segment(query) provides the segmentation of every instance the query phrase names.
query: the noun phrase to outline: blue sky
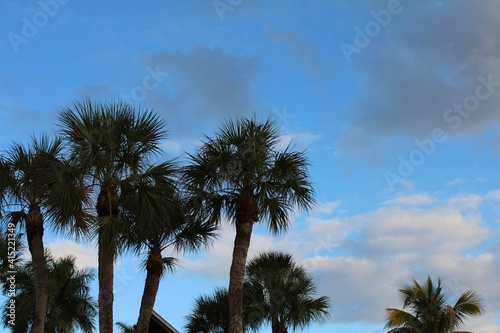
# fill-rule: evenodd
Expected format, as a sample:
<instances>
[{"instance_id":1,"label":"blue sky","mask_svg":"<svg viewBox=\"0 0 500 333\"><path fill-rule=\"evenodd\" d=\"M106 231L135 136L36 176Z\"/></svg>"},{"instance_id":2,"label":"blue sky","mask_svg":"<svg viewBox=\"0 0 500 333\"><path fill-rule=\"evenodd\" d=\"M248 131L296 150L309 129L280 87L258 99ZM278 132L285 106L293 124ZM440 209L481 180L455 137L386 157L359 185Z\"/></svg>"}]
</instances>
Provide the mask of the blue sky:
<instances>
[{"instance_id":1,"label":"blue sky","mask_svg":"<svg viewBox=\"0 0 500 333\"><path fill-rule=\"evenodd\" d=\"M308 333L338 332L383 333L384 308L402 306L396 290L415 278L440 277L451 299L467 289L476 289L483 297L488 314L468 322L467 329L480 333L498 332L500 327L500 259L499 225L500 179L498 168L500 153L500 42L499 1L350 1L331 0L289 1L208 0L188 1L113 1L45 0L37 1L3 1L0 5L1 60L0 73L0 147L5 148L14 142L26 142L32 133L53 132L58 111L83 99L123 99L143 108L153 108L166 120L169 137L164 143L164 158L181 157L215 129L223 119L239 115L275 118L283 134L283 145L292 139L297 149L307 149L319 205L310 215L293 215L293 229L276 239L258 227L252 239L250 257L269 249L288 251L312 274L318 286L318 293L332 298L331 319L326 323L309 327ZM210 251L194 255L174 254L180 258L182 267L162 281L155 309L180 330L196 296L213 291L214 287L227 285L234 231L227 225ZM125 256L117 261L115 320L132 324L136 321L144 277L135 258ZM80 266L96 266L95 247L48 232L46 242L55 255L76 254Z\"/></svg>"}]
</instances>

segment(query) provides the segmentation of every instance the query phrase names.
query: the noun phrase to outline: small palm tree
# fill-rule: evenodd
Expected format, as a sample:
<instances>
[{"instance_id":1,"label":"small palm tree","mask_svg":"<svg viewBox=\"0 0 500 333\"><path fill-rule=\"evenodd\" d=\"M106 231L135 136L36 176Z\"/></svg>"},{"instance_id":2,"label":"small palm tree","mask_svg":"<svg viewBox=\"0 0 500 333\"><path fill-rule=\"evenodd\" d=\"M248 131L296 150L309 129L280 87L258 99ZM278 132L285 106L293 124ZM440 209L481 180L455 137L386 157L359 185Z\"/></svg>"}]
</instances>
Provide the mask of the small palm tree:
<instances>
[{"instance_id":1,"label":"small palm tree","mask_svg":"<svg viewBox=\"0 0 500 333\"><path fill-rule=\"evenodd\" d=\"M440 278L436 286L432 281L429 275L423 285L419 284L414 278L412 285L406 286L399 290L403 298L403 309L409 309L409 312L393 308L386 309L386 328L390 328L389 333L447 333L454 332L459 333L456 329L464 324L465 319L469 317L482 315L484 311L480 298L475 292L470 290L465 292L461 295L453 306L447 304L448 300L442 289Z\"/></svg>"},{"instance_id":2,"label":"small palm tree","mask_svg":"<svg viewBox=\"0 0 500 333\"><path fill-rule=\"evenodd\" d=\"M246 301L250 317L254 323L271 323L272 333L287 333L289 327L294 330L306 327L313 322L325 320L329 315L329 298L325 296L314 298L316 288L312 279L303 268L296 263L290 254L278 252L267 252L260 255L249 262L246 269L246 280L248 284L246 291Z\"/></svg>"},{"instance_id":3,"label":"small palm tree","mask_svg":"<svg viewBox=\"0 0 500 333\"><path fill-rule=\"evenodd\" d=\"M242 333L242 326L243 289L245 266L254 222L264 221L270 232L276 234L285 230L291 225L287 215L297 206L307 211L314 203L313 190L308 173L308 163L304 153L291 151L289 147L282 151L277 148L280 138L275 122L268 120L262 124L253 119L241 119L234 121L228 121L223 124L221 130L212 138L207 138L200 148L190 157L191 161L184 171L184 180L194 197L195 202L206 215L210 216L210 222L219 223L224 215L237 227L230 271L229 294L229 308L230 316L229 333Z\"/></svg>"},{"instance_id":4,"label":"small palm tree","mask_svg":"<svg viewBox=\"0 0 500 333\"><path fill-rule=\"evenodd\" d=\"M45 333L69 333L79 329L86 333L90 333L95 329L94 318L97 313L96 305L90 294L90 282L96 277L92 269L76 269L75 264L76 257L69 256L54 260L46 251L47 271L47 289L49 295L47 305L47 314L44 321ZM16 277L16 289L15 301L16 307L15 326L8 324L8 312L4 311L4 326L13 328L14 333L27 332L34 323L34 311L35 301L32 296L35 287L34 268L32 262L29 262L19 268ZM9 287L4 283L4 293ZM7 302L3 308L7 309Z\"/></svg>"},{"instance_id":5,"label":"small palm tree","mask_svg":"<svg viewBox=\"0 0 500 333\"><path fill-rule=\"evenodd\" d=\"M44 320L47 309L47 288L46 265L44 253L43 239L45 220L50 221L50 225L57 230L72 230L78 234L87 230L87 216L83 207L88 198L86 191L81 188L81 178L79 174L74 173L70 163L64 159L62 155L64 146L59 138L50 141L45 135L39 139L33 139L30 146L15 144L7 151L7 156L0 160L0 199L1 211L5 212L4 219L12 225L24 224L28 246L31 255L35 280L33 295L35 303L32 332L44 333Z\"/></svg>"},{"instance_id":6,"label":"small palm tree","mask_svg":"<svg viewBox=\"0 0 500 333\"><path fill-rule=\"evenodd\" d=\"M120 211L123 201L120 195L124 179L142 173L149 163L149 159L160 151L160 143L165 138L164 123L153 111L140 111L127 104L117 102L105 104L88 102L74 104L74 109L68 108L63 110L59 116L60 127L63 137L69 144L71 148L71 158L85 174L88 187L94 189L97 193L97 199L95 203L96 216L94 226L97 236L98 251L99 315L99 332L104 333L113 333L113 289L114 261L124 246L119 242L128 231L129 223L120 217Z\"/></svg>"}]
</instances>

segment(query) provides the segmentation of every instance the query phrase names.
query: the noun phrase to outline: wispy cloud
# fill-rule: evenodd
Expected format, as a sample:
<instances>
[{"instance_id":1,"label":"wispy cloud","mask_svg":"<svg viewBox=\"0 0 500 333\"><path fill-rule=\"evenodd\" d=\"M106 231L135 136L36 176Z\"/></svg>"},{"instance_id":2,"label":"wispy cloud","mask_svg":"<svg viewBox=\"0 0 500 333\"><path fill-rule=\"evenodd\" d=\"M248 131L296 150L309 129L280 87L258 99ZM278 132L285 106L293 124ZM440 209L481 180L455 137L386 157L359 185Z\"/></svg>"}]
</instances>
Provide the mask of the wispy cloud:
<instances>
[{"instance_id":1,"label":"wispy cloud","mask_svg":"<svg viewBox=\"0 0 500 333\"><path fill-rule=\"evenodd\" d=\"M500 201L500 190L495 190L487 193L486 198L487 199L489 200Z\"/></svg>"},{"instance_id":2,"label":"wispy cloud","mask_svg":"<svg viewBox=\"0 0 500 333\"><path fill-rule=\"evenodd\" d=\"M465 183L466 180L463 178L456 178L446 183L445 186L452 186L459 185Z\"/></svg>"},{"instance_id":3,"label":"wispy cloud","mask_svg":"<svg viewBox=\"0 0 500 333\"><path fill-rule=\"evenodd\" d=\"M294 31L281 31L271 28L267 32L267 37L273 42L281 43L288 47L297 60L297 61L318 83L322 83L322 79L326 72L328 72L328 67L323 60L318 56L321 54L320 50L322 47L317 43L300 39Z\"/></svg>"},{"instance_id":4,"label":"wispy cloud","mask_svg":"<svg viewBox=\"0 0 500 333\"><path fill-rule=\"evenodd\" d=\"M382 204L387 205L416 206L435 203L438 199L436 196L428 194L396 194L394 198L386 201Z\"/></svg>"},{"instance_id":5,"label":"wispy cloud","mask_svg":"<svg viewBox=\"0 0 500 333\"><path fill-rule=\"evenodd\" d=\"M330 201L325 203L321 203L315 208L313 213L314 215L319 214L329 214L333 213L335 209L337 209L340 205L342 201L340 200L336 200L334 201Z\"/></svg>"},{"instance_id":6,"label":"wispy cloud","mask_svg":"<svg viewBox=\"0 0 500 333\"><path fill-rule=\"evenodd\" d=\"M209 48L202 45L188 50L157 53L146 56L145 61L150 66L159 66L170 75L168 79L166 91L161 95L163 108L168 111L170 117L174 115L178 117L184 115L184 119L190 122L197 121L219 115L252 113L254 105L253 94L250 81L256 69L256 59L237 56L229 53L220 48Z\"/></svg>"}]
</instances>

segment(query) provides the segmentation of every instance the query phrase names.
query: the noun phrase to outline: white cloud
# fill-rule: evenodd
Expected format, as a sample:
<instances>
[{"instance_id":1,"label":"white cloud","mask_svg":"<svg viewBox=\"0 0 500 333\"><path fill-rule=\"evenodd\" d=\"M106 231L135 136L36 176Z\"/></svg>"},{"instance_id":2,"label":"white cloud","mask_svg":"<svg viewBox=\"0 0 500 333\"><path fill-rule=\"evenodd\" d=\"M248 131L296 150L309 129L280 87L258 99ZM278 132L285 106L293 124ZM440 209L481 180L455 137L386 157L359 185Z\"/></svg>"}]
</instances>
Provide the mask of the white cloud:
<instances>
[{"instance_id":1,"label":"white cloud","mask_svg":"<svg viewBox=\"0 0 500 333\"><path fill-rule=\"evenodd\" d=\"M448 204L461 210L470 209L477 209L481 205L483 200L481 196L477 194L466 194L462 195L453 197L448 200Z\"/></svg>"},{"instance_id":2,"label":"white cloud","mask_svg":"<svg viewBox=\"0 0 500 333\"><path fill-rule=\"evenodd\" d=\"M461 329L467 330L472 332L483 333L498 333L498 313L495 313L495 309L491 308L487 309L486 314L480 317L467 320L465 324Z\"/></svg>"},{"instance_id":3,"label":"white cloud","mask_svg":"<svg viewBox=\"0 0 500 333\"><path fill-rule=\"evenodd\" d=\"M411 195L403 194L397 194L394 198L386 201L382 204L389 205L394 205L415 206L434 203L438 200L435 196L427 194L409 194Z\"/></svg>"},{"instance_id":4,"label":"white cloud","mask_svg":"<svg viewBox=\"0 0 500 333\"><path fill-rule=\"evenodd\" d=\"M50 250L52 254L55 258L60 258L65 256L72 255L76 256L76 266L81 269L87 267L97 267L97 251L95 246L87 244L78 243L74 241L66 239L60 239L53 242L47 244L47 246Z\"/></svg>"},{"instance_id":5,"label":"white cloud","mask_svg":"<svg viewBox=\"0 0 500 333\"><path fill-rule=\"evenodd\" d=\"M162 144L162 148L170 154L177 155L183 153L183 148L179 142L170 140L168 140L163 143Z\"/></svg>"},{"instance_id":6,"label":"white cloud","mask_svg":"<svg viewBox=\"0 0 500 333\"><path fill-rule=\"evenodd\" d=\"M453 186L457 185L462 184L466 181L465 180L464 178L456 178L446 183L445 186Z\"/></svg>"},{"instance_id":7,"label":"white cloud","mask_svg":"<svg viewBox=\"0 0 500 333\"><path fill-rule=\"evenodd\" d=\"M308 148L314 142L318 140L321 136L321 134L312 133L308 132L299 132L286 134L280 136L280 141L277 147L278 149L282 150L286 148L290 145L297 150L304 150Z\"/></svg>"},{"instance_id":8,"label":"white cloud","mask_svg":"<svg viewBox=\"0 0 500 333\"><path fill-rule=\"evenodd\" d=\"M432 200L422 196L407 200L409 206L405 207L401 203L406 200L399 201L399 205L382 208L366 214L340 219L331 218L322 220L318 217L311 217L307 230L299 232L303 242L311 244L326 244L318 250L309 252L309 257L302 259L301 263L312 273L318 286L318 294L330 296L334 305L332 311L334 322L354 322L364 317L366 322L383 322L386 307L396 307L401 306L397 289L411 282L411 278L423 279L429 274L436 280L438 276L447 281L454 281L455 276L459 278L457 286L465 286L483 293L482 287L488 288L488 303L495 302L495 297L500 296L500 284L496 283L498 260L494 255L487 253L474 256L465 254L481 247L489 237L491 231L483 226L483 222L478 214L463 214L461 208L437 197ZM424 208L414 208L414 202L430 203ZM459 203L464 197L450 198L451 203ZM473 204L471 209L480 206Z\"/></svg>"},{"instance_id":9,"label":"white cloud","mask_svg":"<svg viewBox=\"0 0 500 333\"><path fill-rule=\"evenodd\" d=\"M486 199L497 201L500 201L500 190L493 190L495 191L491 191L486 194Z\"/></svg>"},{"instance_id":10,"label":"white cloud","mask_svg":"<svg viewBox=\"0 0 500 333\"><path fill-rule=\"evenodd\" d=\"M341 203L341 200L336 200L334 201L330 201L325 203L321 203L317 205L318 206L314 208L313 215L316 214L329 214L333 212L336 208L338 208Z\"/></svg>"}]
</instances>

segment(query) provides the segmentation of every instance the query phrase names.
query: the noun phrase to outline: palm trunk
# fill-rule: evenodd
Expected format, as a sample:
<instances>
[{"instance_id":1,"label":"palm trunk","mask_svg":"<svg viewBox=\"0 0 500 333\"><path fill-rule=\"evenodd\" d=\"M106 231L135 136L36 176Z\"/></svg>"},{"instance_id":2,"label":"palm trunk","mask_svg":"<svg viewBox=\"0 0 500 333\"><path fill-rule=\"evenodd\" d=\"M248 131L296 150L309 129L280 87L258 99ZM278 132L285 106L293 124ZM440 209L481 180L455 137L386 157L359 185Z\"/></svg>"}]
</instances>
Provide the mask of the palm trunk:
<instances>
[{"instance_id":1,"label":"palm trunk","mask_svg":"<svg viewBox=\"0 0 500 333\"><path fill-rule=\"evenodd\" d=\"M138 321L136 326L135 333L147 333L149 329L149 325L158 290L159 289L160 279L163 272L161 249L154 247L150 251L146 268L147 274L143 293Z\"/></svg>"},{"instance_id":2,"label":"palm trunk","mask_svg":"<svg viewBox=\"0 0 500 333\"><path fill-rule=\"evenodd\" d=\"M102 228L100 226L98 234L98 280L99 286L98 300L99 314L99 333L113 333L113 311L114 293L113 289L114 283L114 260L116 249L112 248L113 239L104 239ZM115 184L111 179L103 183L101 190L98 196L96 208L98 218L111 216L112 217L118 217L118 209L119 205L117 188Z\"/></svg>"},{"instance_id":3,"label":"palm trunk","mask_svg":"<svg viewBox=\"0 0 500 333\"><path fill-rule=\"evenodd\" d=\"M244 275L246 262L251 236L253 226L253 222L236 222L236 234L233 251L231 268L230 269L229 298L229 333L242 333L243 322L242 321L243 295Z\"/></svg>"},{"instance_id":4,"label":"palm trunk","mask_svg":"<svg viewBox=\"0 0 500 333\"><path fill-rule=\"evenodd\" d=\"M99 240L98 251L98 277L99 289L98 296L99 318L99 333L113 333L113 307L114 295L113 290L114 268L114 260L113 255L109 254L108 245L100 239ZM102 236L99 233L99 239Z\"/></svg>"},{"instance_id":5,"label":"palm trunk","mask_svg":"<svg viewBox=\"0 0 500 333\"><path fill-rule=\"evenodd\" d=\"M247 256L250 244L251 236L254 222L258 221L258 210L256 201L252 193L251 189L247 188L243 190L236 203L236 234L233 251L231 269L230 267L229 300L229 333L242 333L243 329L243 317L242 313L243 305L243 294L244 276Z\"/></svg>"},{"instance_id":6,"label":"palm trunk","mask_svg":"<svg viewBox=\"0 0 500 333\"><path fill-rule=\"evenodd\" d=\"M30 253L32 257L34 280L34 304L33 325L31 329L31 333L44 333L44 327L47 308L47 277L46 260L44 255L43 236L44 231L43 222L43 218L39 205L33 202L30 206L29 211L26 217L26 229Z\"/></svg>"}]
</instances>

